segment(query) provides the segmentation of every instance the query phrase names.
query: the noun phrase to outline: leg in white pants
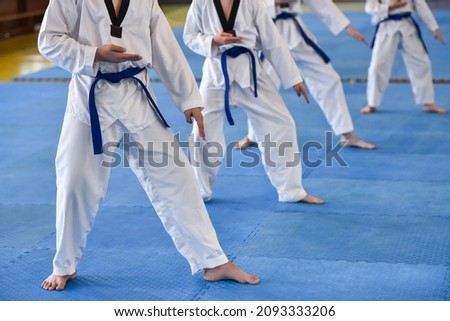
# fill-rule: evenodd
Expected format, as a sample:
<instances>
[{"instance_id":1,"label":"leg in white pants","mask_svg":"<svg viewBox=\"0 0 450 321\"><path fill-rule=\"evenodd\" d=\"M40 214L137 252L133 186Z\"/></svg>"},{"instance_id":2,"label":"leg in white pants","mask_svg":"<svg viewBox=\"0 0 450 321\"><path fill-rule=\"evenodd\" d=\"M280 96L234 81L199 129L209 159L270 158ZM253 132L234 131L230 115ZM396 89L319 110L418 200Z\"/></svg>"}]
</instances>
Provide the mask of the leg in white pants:
<instances>
[{"instance_id":1,"label":"leg in white pants","mask_svg":"<svg viewBox=\"0 0 450 321\"><path fill-rule=\"evenodd\" d=\"M156 136L160 142L152 143L152 146L143 152L134 147L129 149L125 146L131 167L142 185L167 231L171 237L177 249L189 262L193 274L207 268L213 268L229 262L222 250L199 191L192 167L170 129L163 127L156 123L133 135L131 140L139 142L146 142L146 149L149 141L154 142ZM145 155L146 160L142 161L142 155ZM139 165L144 162L144 166Z\"/></svg>"},{"instance_id":2,"label":"leg in white pants","mask_svg":"<svg viewBox=\"0 0 450 321\"><path fill-rule=\"evenodd\" d=\"M229 262L220 246L196 185L192 169L177 144L173 144L174 140L172 132L155 122L141 131L130 135L132 148L124 147L132 168L152 202L164 226L172 238L178 250L188 261L194 274L204 268L210 268ZM93 155L90 127L66 113L56 159L57 179L57 219L56 254L54 260L54 275L69 275L74 273L87 241L87 237L92 227L100 204L104 196L109 178L110 168L101 164L110 160L104 155ZM103 142L120 141L125 128L117 122L103 131ZM150 166L146 161L143 166L142 156L150 154L155 157L167 158L168 166ZM147 148L150 141L165 141L166 145L153 144L151 152ZM136 148L135 141L140 146L145 146L143 150ZM178 166L171 166L175 161L176 157Z\"/></svg>"},{"instance_id":3,"label":"leg in white pants","mask_svg":"<svg viewBox=\"0 0 450 321\"><path fill-rule=\"evenodd\" d=\"M306 84L311 95L318 104L336 136L352 132L354 129L344 92L342 83L340 77L333 67L331 63L326 64L318 54L309 46L302 45L291 51L292 54L304 78Z\"/></svg>"},{"instance_id":4,"label":"leg in white pants","mask_svg":"<svg viewBox=\"0 0 450 321\"><path fill-rule=\"evenodd\" d=\"M100 204L105 194L110 174L110 168L102 167L103 155L93 155L92 138L89 126L81 122L66 112L58 147L56 159L57 190L56 211L56 252L53 262L53 274L58 275L69 275L76 272L78 262L84 250L87 241L87 237L93 225Z\"/></svg>"},{"instance_id":5,"label":"leg in white pants","mask_svg":"<svg viewBox=\"0 0 450 321\"><path fill-rule=\"evenodd\" d=\"M246 111L260 149L265 170L272 184L277 189L279 201L284 202L298 202L307 195L302 185L302 171L295 123L277 89L265 72L261 72L258 81L258 98L253 97L253 91L249 88L241 88L235 83L231 83L230 98L231 104L241 107ZM223 160L225 145L223 130L224 108L223 88L207 88L201 84L200 89L207 107L203 111L207 143L211 142L218 146L222 146L222 153L216 157L213 161ZM194 170L204 198L210 198L212 194L212 187L218 172L218 167L207 166L202 160L206 155L213 155L216 151L204 147L205 143L201 139L194 125L194 141L203 148L196 148Z\"/></svg>"},{"instance_id":6,"label":"leg in white pants","mask_svg":"<svg viewBox=\"0 0 450 321\"><path fill-rule=\"evenodd\" d=\"M375 43L372 52L370 65L368 71L367 94L368 105L374 107L380 106L384 92L388 85L392 70L392 67L395 55L400 43L401 38L401 34L398 32L391 35L384 33L380 30L377 34Z\"/></svg>"},{"instance_id":7,"label":"leg in white pants","mask_svg":"<svg viewBox=\"0 0 450 321\"><path fill-rule=\"evenodd\" d=\"M206 90L201 84L200 91L207 107L202 110L204 122L204 127L206 136L205 141L200 137L197 124L193 124L193 136L194 146L189 150L192 152L191 161L200 191L203 198L206 202L212 198L212 188L223 160L226 149L226 145L224 133L224 109L223 111L224 91L222 88L212 89ZM232 102L232 95L230 95L230 102ZM220 107L213 108L215 105Z\"/></svg>"},{"instance_id":8,"label":"leg in white pants","mask_svg":"<svg viewBox=\"0 0 450 321\"><path fill-rule=\"evenodd\" d=\"M432 76L432 69L430 60L419 38L414 34L403 36L401 44L402 48L402 55L408 74L411 84L416 104L430 104L434 103L434 92Z\"/></svg>"},{"instance_id":9,"label":"leg in white pants","mask_svg":"<svg viewBox=\"0 0 450 321\"><path fill-rule=\"evenodd\" d=\"M299 46L291 50L294 59L304 79L309 91L322 110L335 135L341 135L345 133L349 133L354 130L353 123L349 111L340 77L330 63L326 64L323 60L311 47L304 43L300 43ZM281 84L278 76L270 63L264 61L263 66L266 71L278 89ZM252 140L250 131L248 137Z\"/></svg>"}]
</instances>

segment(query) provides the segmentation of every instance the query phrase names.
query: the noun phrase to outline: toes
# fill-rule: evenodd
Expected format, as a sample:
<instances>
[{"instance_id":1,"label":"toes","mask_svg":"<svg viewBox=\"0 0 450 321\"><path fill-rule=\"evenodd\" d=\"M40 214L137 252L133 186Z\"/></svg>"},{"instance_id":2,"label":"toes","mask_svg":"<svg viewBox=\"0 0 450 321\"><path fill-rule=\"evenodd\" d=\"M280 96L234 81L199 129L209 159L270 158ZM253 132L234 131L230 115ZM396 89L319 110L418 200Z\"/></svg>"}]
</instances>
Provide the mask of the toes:
<instances>
[{"instance_id":1,"label":"toes","mask_svg":"<svg viewBox=\"0 0 450 321\"><path fill-rule=\"evenodd\" d=\"M232 263L228 261L228 263L218 267L210 269L205 269L204 278L207 281L211 281L216 282L214 281L231 280L239 283L248 284L257 284L261 281L259 278L253 275L249 274L244 271L240 269Z\"/></svg>"},{"instance_id":2,"label":"toes","mask_svg":"<svg viewBox=\"0 0 450 321\"><path fill-rule=\"evenodd\" d=\"M260 279L257 277L253 275L251 275L247 283L251 284L253 285L258 284L260 283Z\"/></svg>"},{"instance_id":3,"label":"toes","mask_svg":"<svg viewBox=\"0 0 450 321\"><path fill-rule=\"evenodd\" d=\"M301 198L300 202L311 204L317 204L321 205L325 203L325 201L319 198L315 197L311 195L307 195L302 199Z\"/></svg>"},{"instance_id":4,"label":"toes","mask_svg":"<svg viewBox=\"0 0 450 321\"><path fill-rule=\"evenodd\" d=\"M56 286L53 282L49 281L44 281L42 284L42 288L46 290L53 291L51 290L55 290Z\"/></svg>"},{"instance_id":5,"label":"toes","mask_svg":"<svg viewBox=\"0 0 450 321\"><path fill-rule=\"evenodd\" d=\"M366 106L360 109L360 111L361 113L366 114L372 113L376 111L376 108L374 107L368 106Z\"/></svg>"},{"instance_id":6,"label":"toes","mask_svg":"<svg viewBox=\"0 0 450 321\"><path fill-rule=\"evenodd\" d=\"M59 282L55 288L55 290L59 291L64 290L66 284L65 282L61 282L60 284Z\"/></svg>"},{"instance_id":7,"label":"toes","mask_svg":"<svg viewBox=\"0 0 450 321\"><path fill-rule=\"evenodd\" d=\"M362 140L354 140L356 141L348 140L341 140L340 143L343 147L356 147L358 148L371 150L376 149L376 145L368 143Z\"/></svg>"},{"instance_id":8,"label":"toes","mask_svg":"<svg viewBox=\"0 0 450 321\"><path fill-rule=\"evenodd\" d=\"M42 282L41 287L46 290L52 291L55 290L59 291L64 290L66 285L69 280L71 280L75 279L77 275L75 271L72 275L60 276L53 275L53 274Z\"/></svg>"},{"instance_id":9,"label":"toes","mask_svg":"<svg viewBox=\"0 0 450 321\"><path fill-rule=\"evenodd\" d=\"M444 114L448 114L448 110L442 109L425 108L424 111L428 113L433 113Z\"/></svg>"}]
</instances>

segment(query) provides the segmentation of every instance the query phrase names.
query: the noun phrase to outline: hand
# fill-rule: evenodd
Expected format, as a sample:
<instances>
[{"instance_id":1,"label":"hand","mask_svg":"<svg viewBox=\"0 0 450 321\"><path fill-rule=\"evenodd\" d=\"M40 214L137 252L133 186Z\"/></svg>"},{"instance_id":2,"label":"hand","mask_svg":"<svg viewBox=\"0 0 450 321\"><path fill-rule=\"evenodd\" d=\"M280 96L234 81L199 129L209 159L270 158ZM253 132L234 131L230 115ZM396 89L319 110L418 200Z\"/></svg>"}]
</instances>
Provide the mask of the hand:
<instances>
[{"instance_id":1,"label":"hand","mask_svg":"<svg viewBox=\"0 0 450 321\"><path fill-rule=\"evenodd\" d=\"M243 37L235 36L233 34L225 32L221 32L213 36L213 44L219 45L223 45L233 43L240 43Z\"/></svg>"},{"instance_id":2,"label":"hand","mask_svg":"<svg viewBox=\"0 0 450 321\"><path fill-rule=\"evenodd\" d=\"M203 120L203 116L199 107L195 107L187 110L184 113L186 118L186 122L190 124L192 124L192 118L194 118L197 124L199 132L200 137L204 140L206 136L205 135L204 125Z\"/></svg>"},{"instance_id":3,"label":"hand","mask_svg":"<svg viewBox=\"0 0 450 321\"><path fill-rule=\"evenodd\" d=\"M302 94L304 98L308 105L310 101L309 100L306 88L303 83L304 82L300 82L293 87L297 94L297 96L302 96Z\"/></svg>"},{"instance_id":4,"label":"hand","mask_svg":"<svg viewBox=\"0 0 450 321\"><path fill-rule=\"evenodd\" d=\"M443 44L445 44L445 41L439 29L436 29L433 33L434 38L441 42Z\"/></svg>"},{"instance_id":5,"label":"hand","mask_svg":"<svg viewBox=\"0 0 450 321\"><path fill-rule=\"evenodd\" d=\"M103 61L107 62L118 63L128 61L135 61L143 59L140 55L136 54L132 54L126 53L126 48L112 44L107 44L101 46L97 48L96 52L95 61Z\"/></svg>"},{"instance_id":6,"label":"hand","mask_svg":"<svg viewBox=\"0 0 450 321\"><path fill-rule=\"evenodd\" d=\"M349 34L349 35L358 40L362 42L366 45L368 45L368 43L364 36L356 29L350 24L351 25L348 25L346 29Z\"/></svg>"}]
</instances>

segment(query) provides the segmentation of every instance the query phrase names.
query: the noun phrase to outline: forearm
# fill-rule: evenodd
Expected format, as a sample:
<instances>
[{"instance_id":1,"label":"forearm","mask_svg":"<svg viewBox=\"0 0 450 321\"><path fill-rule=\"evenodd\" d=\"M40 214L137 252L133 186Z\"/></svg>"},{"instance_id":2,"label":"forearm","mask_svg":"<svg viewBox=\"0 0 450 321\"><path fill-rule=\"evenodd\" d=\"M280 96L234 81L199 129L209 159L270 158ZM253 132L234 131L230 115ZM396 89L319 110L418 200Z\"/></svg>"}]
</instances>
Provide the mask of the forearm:
<instances>
[{"instance_id":1,"label":"forearm","mask_svg":"<svg viewBox=\"0 0 450 321\"><path fill-rule=\"evenodd\" d=\"M348 19L344 14L336 5L333 1L329 0L304 0L304 2L320 19L328 28L334 35L338 35L350 25L350 21Z\"/></svg>"}]
</instances>

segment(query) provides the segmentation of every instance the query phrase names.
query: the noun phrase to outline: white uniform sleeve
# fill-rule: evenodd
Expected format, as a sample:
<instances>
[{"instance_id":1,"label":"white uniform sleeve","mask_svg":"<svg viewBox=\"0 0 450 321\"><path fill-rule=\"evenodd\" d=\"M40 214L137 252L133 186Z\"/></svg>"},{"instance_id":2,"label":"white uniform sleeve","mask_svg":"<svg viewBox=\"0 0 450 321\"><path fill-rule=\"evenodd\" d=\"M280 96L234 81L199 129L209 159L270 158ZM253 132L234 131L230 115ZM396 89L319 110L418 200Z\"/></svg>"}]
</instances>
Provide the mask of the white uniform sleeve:
<instances>
[{"instance_id":1,"label":"white uniform sleeve","mask_svg":"<svg viewBox=\"0 0 450 321\"><path fill-rule=\"evenodd\" d=\"M334 35L336 35L343 31L351 23L348 19L338 7L330 0L302 0L314 12L329 29Z\"/></svg>"},{"instance_id":2,"label":"white uniform sleeve","mask_svg":"<svg viewBox=\"0 0 450 321\"><path fill-rule=\"evenodd\" d=\"M280 34L277 28L273 22L265 7L261 5L257 2L254 2L259 4L255 6L255 14L254 21L259 32L261 49L266 57L273 67L281 81L281 85L285 88L289 88L303 81L293 58L286 43Z\"/></svg>"},{"instance_id":3,"label":"white uniform sleeve","mask_svg":"<svg viewBox=\"0 0 450 321\"><path fill-rule=\"evenodd\" d=\"M199 107L204 106L198 88L195 78L166 18L162 12L156 0L153 3L150 30L151 34L152 54L153 67L158 74L161 80L169 92L177 107L182 111L195 107Z\"/></svg>"},{"instance_id":4,"label":"white uniform sleeve","mask_svg":"<svg viewBox=\"0 0 450 321\"><path fill-rule=\"evenodd\" d=\"M38 48L41 54L54 64L72 73L93 76L97 75L97 69L94 65L95 55L97 48L80 43L72 37L78 32L79 18L76 5L73 0L51 0L45 13L38 38Z\"/></svg>"},{"instance_id":5,"label":"white uniform sleeve","mask_svg":"<svg viewBox=\"0 0 450 321\"><path fill-rule=\"evenodd\" d=\"M272 18L275 18L276 14L275 5L275 0L263 0L265 6L267 11Z\"/></svg>"},{"instance_id":6,"label":"white uniform sleeve","mask_svg":"<svg viewBox=\"0 0 450 321\"><path fill-rule=\"evenodd\" d=\"M439 29L439 28L438 24L425 0L414 0L415 8L417 15L421 18L428 28L432 31Z\"/></svg>"}]
</instances>

